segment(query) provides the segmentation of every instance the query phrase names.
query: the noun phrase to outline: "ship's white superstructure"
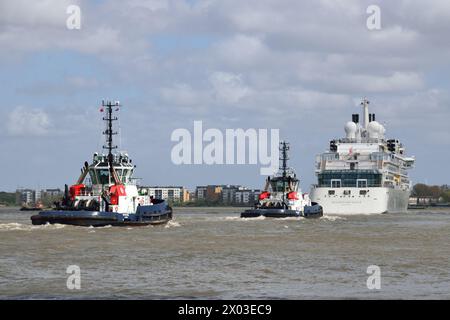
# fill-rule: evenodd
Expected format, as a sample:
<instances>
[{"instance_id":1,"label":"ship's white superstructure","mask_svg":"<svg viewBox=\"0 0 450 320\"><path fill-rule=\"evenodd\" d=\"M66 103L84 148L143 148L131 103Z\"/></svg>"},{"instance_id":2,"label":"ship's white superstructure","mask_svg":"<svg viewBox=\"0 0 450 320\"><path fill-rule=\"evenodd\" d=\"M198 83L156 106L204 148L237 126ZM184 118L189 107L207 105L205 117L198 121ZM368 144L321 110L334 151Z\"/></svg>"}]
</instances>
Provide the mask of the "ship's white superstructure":
<instances>
[{"instance_id":1,"label":"ship's white superstructure","mask_svg":"<svg viewBox=\"0 0 450 320\"><path fill-rule=\"evenodd\" d=\"M331 140L329 151L317 156L316 165L317 184L313 185L311 192L312 201L317 202L322 206L325 214L368 214L394 212L406 212L411 188L411 183L409 179L407 170L413 167L415 158L406 156L404 146L396 139L385 139L385 127L375 120L375 114L370 114L368 108L369 101L365 99L361 103L364 112L363 116L364 120L363 124L359 124L359 114L352 114L352 120L345 125L346 138Z\"/></svg>"}]
</instances>

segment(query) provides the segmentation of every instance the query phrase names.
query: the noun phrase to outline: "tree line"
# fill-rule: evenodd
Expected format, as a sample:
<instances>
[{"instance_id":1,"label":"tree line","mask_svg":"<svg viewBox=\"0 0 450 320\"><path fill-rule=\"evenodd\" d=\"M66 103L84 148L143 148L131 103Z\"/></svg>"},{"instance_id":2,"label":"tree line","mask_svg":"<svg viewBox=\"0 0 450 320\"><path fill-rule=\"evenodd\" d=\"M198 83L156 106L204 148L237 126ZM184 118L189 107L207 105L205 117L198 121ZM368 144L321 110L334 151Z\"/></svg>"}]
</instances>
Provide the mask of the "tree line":
<instances>
[{"instance_id":1,"label":"tree line","mask_svg":"<svg viewBox=\"0 0 450 320\"><path fill-rule=\"evenodd\" d=\"M447 185L440 186L434 185L428 185L421 183L419 183L414 185L411 195L415 197L422 198L429 198L433 199L440 200L443 202L450 202L450 187Z\"/></svg>"}]
</instances>

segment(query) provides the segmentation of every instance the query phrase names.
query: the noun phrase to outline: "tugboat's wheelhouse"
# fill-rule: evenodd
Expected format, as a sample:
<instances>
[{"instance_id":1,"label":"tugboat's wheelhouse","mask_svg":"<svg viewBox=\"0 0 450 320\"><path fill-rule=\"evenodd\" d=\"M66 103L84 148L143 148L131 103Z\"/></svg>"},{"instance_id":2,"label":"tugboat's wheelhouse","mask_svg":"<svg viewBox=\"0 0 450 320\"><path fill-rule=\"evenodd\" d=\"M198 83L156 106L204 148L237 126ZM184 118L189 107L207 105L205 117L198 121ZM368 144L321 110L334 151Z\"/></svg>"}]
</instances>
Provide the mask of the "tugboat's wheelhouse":
<instances>
[{"instance_id":1,"label":"tugboat's wheelhouse","mask_svg":"<svg viewBox=\"0 0 450 320\"><path fill-rule=\"evenodd\" d=\"M111 178L110 173L108 159L107 155L95 153L93 159L93 163L89 169L89 175L92 185L109 185L115 182ZM122 183L127 184L133 183L133 178L134 166L131 160L126 153L121 153L113 155L113 163L114 169L119 179Z\"/></svg>"}]
</instances>

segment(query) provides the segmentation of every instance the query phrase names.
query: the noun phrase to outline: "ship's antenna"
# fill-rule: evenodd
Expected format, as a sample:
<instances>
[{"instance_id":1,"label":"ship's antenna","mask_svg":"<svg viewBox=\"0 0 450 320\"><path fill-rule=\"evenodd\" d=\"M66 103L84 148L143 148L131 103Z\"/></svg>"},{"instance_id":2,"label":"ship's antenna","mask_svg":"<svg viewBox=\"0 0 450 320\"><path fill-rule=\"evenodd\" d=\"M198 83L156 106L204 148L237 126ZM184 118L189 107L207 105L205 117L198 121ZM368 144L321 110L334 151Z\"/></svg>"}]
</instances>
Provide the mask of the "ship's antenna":
<instances>
[{"instance_id":1,"label":"ship's antenna","mask_svg":"<svg viewBox=\"0 0 450 320\"><path fill-rule=\"evenodd\" d=\"M106 143L102 148L108 150L108 162L110 173L110 177L112 177L117 185L118 181L115 173L113 165L113 150L118 148L113 143L113 136L118 134L113 129L113 121L117 121L119 119L113 115L113 109L114 107L117 111L120 107L120 101L111 102L113 101L102 101L102 107L106 108L106 112L107 116L102 118L106 123L106 129L103 133L106 137Z\"/></svg>"}]
</instances>

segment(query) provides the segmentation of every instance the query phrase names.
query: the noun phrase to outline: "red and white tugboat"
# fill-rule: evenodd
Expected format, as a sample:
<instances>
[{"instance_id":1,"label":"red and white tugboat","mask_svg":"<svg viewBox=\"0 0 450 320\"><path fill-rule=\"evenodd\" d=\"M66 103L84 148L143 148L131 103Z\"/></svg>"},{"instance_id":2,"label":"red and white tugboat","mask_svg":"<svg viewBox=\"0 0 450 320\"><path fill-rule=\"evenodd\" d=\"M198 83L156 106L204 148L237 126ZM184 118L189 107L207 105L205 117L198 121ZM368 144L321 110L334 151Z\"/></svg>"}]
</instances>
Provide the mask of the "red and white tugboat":
<instances>
[{"instance_id":1,"label":"red and white tugboat","mask_svg":"<svg viewBox=\"0 0 450 320\"><path fill-rule=\"evenodd\" d=\"M94 153L92 164L85 163L78 181L69 188L66 184L64 198L56 204L55 210L43 211L31 217L32 224L36 225L56 223L83 226L136 226L164 224L172 219L172 209L165 200L155 199L139 192L133 174L135 166L127 154L120 152L112 152L118 147L113 144L113 136L117 134L113 129L113 122L119 119L113 115L114 110L118 111L120 107L120 102L102 102L102 108L106 115L103 119L106 124L106 129L103 133L106 138L106 144L103 148L109 152L105 154ZM86 181L89 175L91 181Z\"/></svg>"}]
</instances>

